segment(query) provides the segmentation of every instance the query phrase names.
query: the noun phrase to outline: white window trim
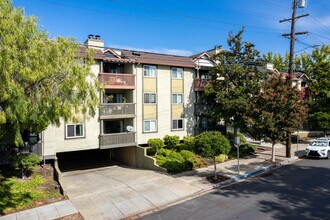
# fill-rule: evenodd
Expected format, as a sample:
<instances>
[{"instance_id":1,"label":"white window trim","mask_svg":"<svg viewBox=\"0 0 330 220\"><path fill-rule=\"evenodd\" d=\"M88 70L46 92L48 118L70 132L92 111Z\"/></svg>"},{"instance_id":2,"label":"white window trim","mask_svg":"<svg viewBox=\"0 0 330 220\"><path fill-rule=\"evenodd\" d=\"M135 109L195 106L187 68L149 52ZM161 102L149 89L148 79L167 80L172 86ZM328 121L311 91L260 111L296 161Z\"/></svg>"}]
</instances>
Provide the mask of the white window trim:
<instances>
[{"instance_id":1,"label":"white window trim","mask_svg":"<svg viewBox=\"0 0 330 220\"><path fill-rule=\"evenodd\" d=\"M143 69L142 67L143 71L143 76L145 77L152 78L156 78L157 76L157 66L153 65L143 65ZM154 76L146 75L145 74L145 67L155 67L155 75Z\"/></svg>"},{"instance_id":2,"label":"white window trim","mask_svg":"<svg viewBox=\"0 0 330 220\"><path fill-rule=\"evenodd\" d=\"M176 119L172 119L172 125L171 126L172 130L176 131L179 130L184 130L184 119L182 118L174 118ZM179 121L180 119L182 122L182 128L173 128L173 121L175 121L175 120Z\"/></svg>"},{"instance_id":3,"label":"white window trim","mask_svg":"<svg viewBox=\"0 0 330 220\"><path fill-rule=\"evenodd\" d=\"M157 93L149 92L145 92L147 93L143 93L143 104L157 104ZM145 102L145 94L154 94L155 96L155 102L154 103L150 102L149 103Z\"/></svg>"},{"instance_id":4,"label":"white window trim","mask_svg":"<svg viewBox=\"0 0 330 220\"><path fill-rule=\"evenodd\" d=\"M172 98L171 96L172 102L171 100L172 104L183 104L184 102L184 98L183 93L172 93ZM180 103L176 102L174 102L173 97L173 95L181 95L181 102Z\"/></svg>"},{"instance_id":5,"label":"white window trim","mask_svg":"<svg viewBox=\"0 0 330 220\"><path fill-rule=\"evenodd\" d=\"M157 130L157 120L155 119L151 119L153 120L144 120L143 123L143 132L147 133L156 132L157 132L158 128ZM155 122L155 130L146 131L145 128L145 122Z\"/></svg>"},{"instance_id":6,"label":"white window trim","mask_svg":"<svg viewBox=\"0 0 330 220\"><path fill-rule=\"evenodd\" d=\"M179 79L183 79L184 71L184 69L180 67L172 67L171 70L171 75L172 79ZM182 70L181 75L181 77L180 78L178 77L173 77L173 70L176 69L176 70L181 69ZM177 74L177 71L176 72Z\"/></svg>"},{"instance_id":7,"label":"white window trim","mask_svg":"<svg viewBox=\"0 0 330 220\"><path fill-rule=\"evenodd\" d=\"M80 138L84 138L85 136L85 128L84 123L72 123L70 124L66 124L65 127L65 135L66 139L71 139ZM74 129L75 127L74 132L76 133L76 126L78 125L82 125L82 131L83 135L81 136L75 136L77 135L70 137L68 135L68 127L69 125L73 125L75 126Z\"/></svg>"}]
</instances>

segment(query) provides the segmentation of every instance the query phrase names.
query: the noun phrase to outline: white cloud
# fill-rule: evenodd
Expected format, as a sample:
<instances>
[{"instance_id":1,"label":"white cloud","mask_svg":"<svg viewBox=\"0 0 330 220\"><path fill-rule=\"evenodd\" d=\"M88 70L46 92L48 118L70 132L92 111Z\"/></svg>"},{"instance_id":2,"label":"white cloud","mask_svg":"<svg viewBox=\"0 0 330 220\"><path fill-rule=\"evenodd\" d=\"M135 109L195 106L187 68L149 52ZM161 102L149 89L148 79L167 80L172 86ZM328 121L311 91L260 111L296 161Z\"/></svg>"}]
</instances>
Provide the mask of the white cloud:
<instances>
[{"instance_id":1,"label":"white cloud","mask_svg":"<svg viewBox=\"0 0 330 220\"><path fill-rule=\"evenodd\" d=\"M111 44L109 47L114 48L131 50L142 51L156 53L166 54L184 56L189 56L193 54L193 52L188 50L177 49L161 48L142 48L132 47L128 46Z\"/></svg>"},{"instance_id":2,"label":"white cloud","mask_svg":"<svg viewBox=\"0 0 330 220\"><path fill-rule=\"evenodd\" d=\"M330 28L330 16L325 16L327 17L317 17L319 18L311 17L307 18L309 19L304 19L298 20L296 24L299 29L305 29L311 31L309 30L316 31L321 30L321 31L325 29Z\"/></svg>"}]
</instances>

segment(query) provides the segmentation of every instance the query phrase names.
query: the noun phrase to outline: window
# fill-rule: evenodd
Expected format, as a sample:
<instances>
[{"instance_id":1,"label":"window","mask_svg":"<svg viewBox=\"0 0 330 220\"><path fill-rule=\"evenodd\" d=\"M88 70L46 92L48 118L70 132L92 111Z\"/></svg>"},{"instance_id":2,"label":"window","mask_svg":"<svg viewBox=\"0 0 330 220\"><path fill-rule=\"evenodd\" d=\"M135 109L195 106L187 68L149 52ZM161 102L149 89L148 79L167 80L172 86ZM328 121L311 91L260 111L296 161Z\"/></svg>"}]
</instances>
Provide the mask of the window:
<instances>
[{"instance_id":1,"label":"window","mask_svg":"<svg viewBox=\"0 0 330 220\"><path fill-rule=\"evenodd\" d=\"M66 127L66 138L75 138L84 137L84 128L83 124L67 124Z\"/></svg>"},{"instance_id":2,"label":"window","mask_svg":"<svg viewBox=\"0 0 330 220\"><path fill-rule=\"evenodd\" d=\"M183 68L172 67L171 71L172 73L172 78L175 79L182 79L183 77Z\"/></svg>"},{"instance_id":3,"label":"window","mask_svg":"<svg viewBox=\"0 0 330 220\"><path fill-rule=\"evenodd\" d=\"M144 93L144 103L156 103L156 94L154 93Z\"/></svg>"},{"instance_id":4,"label":"window","mask_svg":"<svg viewBox=\"0 0 330 220\"><path fill-rule=\"evenodd\" d=\"M156 77L156 66L144 65L143 68L144 76L147 77Z\"/></svg>"},{"instance_id":5,"label":"window","mask_svg":"<svg viewBox=\"0 0 330 220\"><path fill-rule=\"evenodd\" d=\"M183 119L173 119L172 122L172 130L183 130Z\"/></svg>"},{"instance_id":6,"label":"window","mask_svg":"<svg viewBox=\"0 0 330 220\"><path fill-rule=\"evenodd\" d=\"M157 130L157 121L155 120L145 120L144 123L144 132L156 132Z\"/></svg>"},{"instance_id":7,"label":"window","mask_svg":"<svg viewBox=\"0 0 330 220\"><path fill-rule=\"evenodd\" d=\"M183 94L172 94L172 103L176 104L180 104L183 103Z\"/></svg>"}]
</instances>

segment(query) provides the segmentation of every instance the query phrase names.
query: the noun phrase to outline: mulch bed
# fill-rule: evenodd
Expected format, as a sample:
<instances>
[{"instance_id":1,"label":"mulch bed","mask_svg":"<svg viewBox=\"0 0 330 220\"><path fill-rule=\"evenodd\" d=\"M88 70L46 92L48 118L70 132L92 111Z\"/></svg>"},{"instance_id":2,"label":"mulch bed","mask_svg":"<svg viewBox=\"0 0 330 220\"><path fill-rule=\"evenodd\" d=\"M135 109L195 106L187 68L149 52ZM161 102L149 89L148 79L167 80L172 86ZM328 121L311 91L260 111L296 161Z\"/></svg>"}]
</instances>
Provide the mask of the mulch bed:
<instances>
[{"instance_id":1,"label":"mulch bed","mask_svg":"<svg viewBox=\"0 0 330 220\"><path fill-rule=\"evenodd\" d=\"M214 178L214 175L206 177L206 180L211 183L213 184L225 181L231 178L218 174L217 177L217 179Z\"/></svg>"}]
</instances>

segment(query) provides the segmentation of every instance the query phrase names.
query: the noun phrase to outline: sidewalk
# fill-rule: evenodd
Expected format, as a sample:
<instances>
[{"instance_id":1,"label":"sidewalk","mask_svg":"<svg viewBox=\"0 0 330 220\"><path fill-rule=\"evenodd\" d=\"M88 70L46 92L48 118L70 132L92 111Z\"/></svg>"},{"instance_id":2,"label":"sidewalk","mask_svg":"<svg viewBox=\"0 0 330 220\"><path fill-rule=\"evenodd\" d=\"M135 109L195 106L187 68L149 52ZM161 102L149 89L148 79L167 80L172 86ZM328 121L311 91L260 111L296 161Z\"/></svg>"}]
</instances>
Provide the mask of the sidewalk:
<instances>
[{"instance_id":1,"label":"sidewalk","mask_svg":"<svg viewBox=\"0 0 330 220\"><path fill-rule=\"evenodd\" d=\"M19 212L1 217L0 216L0 220L48 220L55 219L67 216L78 212L76 208L75 208L70 200L64 200L66 201L62 201L46 205L31 209Z\"/></svg>"},{"instance_id":2,"label":"sidewalk","mask_svg":"<svg viewBox=\"0 0 330 220\"><path fill-rule=\"evenodd\" d=\"M48 205L32 209L1 217L0 220L30 220L34 219L39 220L43 220L54 219L79 212L86 220L91 219L107 219L136 218L198 196L207 192L213 189L256 174L296 160L299 157L285 158L285 145L276 145L276 164L270 162L271 152L271 145L263 142L260 146L266 151L259 151L254 155L247 158L240 159L240 176L237 172L237 160L231 160L217 165L217 170L219 174L230 178L230 180L217 184L212 184L206 181L205 177L213 174L214 170L213 165L195 170L175 175L169 175L165 173L138 169L122 166L115 166L98 169L94 169L87 172L82 172L77 171L64 174L64 182L68 191L69 200ZM303 154L306 144L299 144L298 152ZM294 153L297 149L294 143L291 149Z\"/></svg>"}]
</instances>

